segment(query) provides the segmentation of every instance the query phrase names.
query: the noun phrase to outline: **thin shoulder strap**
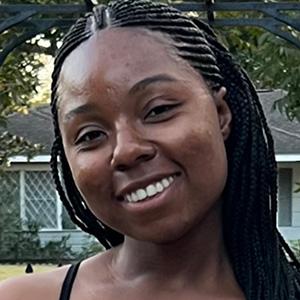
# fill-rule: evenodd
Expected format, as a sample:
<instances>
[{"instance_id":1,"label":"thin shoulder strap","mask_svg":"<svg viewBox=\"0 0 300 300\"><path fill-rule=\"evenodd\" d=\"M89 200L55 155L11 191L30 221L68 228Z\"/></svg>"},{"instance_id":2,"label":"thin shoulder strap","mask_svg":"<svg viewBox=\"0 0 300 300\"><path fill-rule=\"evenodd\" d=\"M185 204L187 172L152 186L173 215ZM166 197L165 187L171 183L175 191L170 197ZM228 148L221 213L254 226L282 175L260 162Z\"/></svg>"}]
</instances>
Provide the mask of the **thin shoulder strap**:
<instances>
[{"instance_id":1,"label":"thin shoulder strap","mask_svg":"<svg viewBox=\"0 0 300 300\"><path fill-rule=\"evenodd\" d=\"M81 262L79 262L70 267L67 273L63 283L59 300L69 300L70 298L71 293L74 281L76 277L77 273L79 267Z\"/></svg>"}]
</instances>

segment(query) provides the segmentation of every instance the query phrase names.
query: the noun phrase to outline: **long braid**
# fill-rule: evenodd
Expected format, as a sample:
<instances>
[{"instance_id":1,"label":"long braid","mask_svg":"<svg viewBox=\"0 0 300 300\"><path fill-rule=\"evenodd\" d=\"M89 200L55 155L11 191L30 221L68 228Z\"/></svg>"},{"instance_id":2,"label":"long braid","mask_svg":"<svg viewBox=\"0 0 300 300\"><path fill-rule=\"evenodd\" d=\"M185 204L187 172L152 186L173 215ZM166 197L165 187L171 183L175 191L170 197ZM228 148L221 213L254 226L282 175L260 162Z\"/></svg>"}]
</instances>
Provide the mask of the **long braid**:
<instances>
[{"instance_id":1,"label":"long braid","mask_svg":"<svg viewBox=\"0 0 300 300\"><path fill-rule=\"evenodd\" d=\"M224 76L230 80L233 91L240 87L240 90L244 91L242 95L237 97L230 97L230 90L228 93L227 101L232 111L235 122L233 127L232 138L233 144L228 151L229 155L229 166L235 167L235 170L229 170L229 177L227 189L232 193L224 198L232 204L224 203L225 212L224 219L233 221L224 224L229 250L232 246L236 252L231 253L234 268L247 263L243 260L247 252L252 258L248 264L252 263L253 265L248 265L245 269L253 269L253 275L252 286L245 287L250 283L246 276L240 277L236 271L237 279L241 278L240 284L244 289L247 296L252 299L249 293L254 290L257 292L253 299L274 299L276 292L269 287L274 286L274 278L272 278L269 270L277 266L280 262L276 262L276 256L270 255L278 246L270 216L269 199L269 189L264 184L269 181L268 174L268 167L266 161L266 144L262 130L261 121L257 113L253 98L246 83L241 75L232 73L233 68L229 68L228 76ZM246 120L241 113L240 106L243 101L250 109L250 114ZM243 187L246 183L249 187L248 191L241 189L239 194L236 194L239 186ZM235 176L230 182L230 178L236 171L236 169L240 169L239 176ZM242 230L245 225L249 229L247 236ZM223 67L230 66L229 62L225 62ZM230 211L235 206L235 214ZM234 134L242 138L235 138ZM238 81L234 77L241 78ZM274 275L278 276L279 272Z\"/></svg>"},{"instance_id":2,"label":"long braid","mask_svg":"<svg viewBox=\"0 0 300 300\"><path fill-rule=\"evenodd\" d=\"M53 74L51 103L56 137L52 150L51 166L58 192L73 222L96 237L107 248L120 244L123 240L123 236L105 225L93 215L84 202L75 184L63 149L57 115L59 77L62 65L68 55L97 31L109 27L140 27L159 32L169 37L178 55L190 63L204 78L212 89L218 90L221 86L225 86L227 90L226 100L233 116L231 133L226 145L228 160L228 178L223 197L223 227L226 246L237 280L248 300L298 299L300 291L300 266L293 253L276 228L277 198L277 179L273 140L265 116L254 87L246 74L234 61L225 47L220 44L211 28L200 20L189 18L179 11L166 5L145 0L118 0L110 3L107 7L101 6L96 7L93 12L78 20L66 36L56 59ZM58 156L61 164L61 177L58 170ZM289 256L293 266L288 262L285 253Z\"/></svg>"}]
</instances>

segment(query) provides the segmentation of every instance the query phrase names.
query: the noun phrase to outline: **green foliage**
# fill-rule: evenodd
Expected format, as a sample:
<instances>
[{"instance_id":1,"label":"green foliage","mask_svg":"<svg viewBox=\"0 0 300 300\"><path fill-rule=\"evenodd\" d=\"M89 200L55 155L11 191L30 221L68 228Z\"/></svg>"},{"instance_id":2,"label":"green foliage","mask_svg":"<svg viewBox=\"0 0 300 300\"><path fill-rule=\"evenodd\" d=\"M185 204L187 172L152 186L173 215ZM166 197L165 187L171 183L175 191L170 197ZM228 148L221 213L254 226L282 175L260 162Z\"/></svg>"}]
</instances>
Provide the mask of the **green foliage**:
<instances>
[{"instance_id":1,"label":"green foliage","mask_svg":"<svg viewBox=\"0 0 300 300\"><path fill-rule=\"evenodd\" d=\"M45 246L41 247L40 252L40 256L45 260L49 259L49 257L56 260L56 261L61 263L65 261L73 260L75 256L75 254L72 250L70 245L68 245L68 241L70 237L71 236L64 236L58 241L50 241L45 244Z\"/></svg>"},{"instance_id":2,"label":"green foliage","mask_svg":"<svg viewBox=\"0 0 300 300\"><path fill-rule=\"evenodd\" d=\"M290 241L291 246L294 253L299 261L300 261L300 240L292 240L294 241Z\"/></svg>"},{"instance_id":3,"label":"green foliage","mask_svg":"<svg viewBox=\"0 0 300 300\"><path fill-rule=\"evenodd\" d=\"M6 131L1 133L0 134L0 173L7 167L8 167L9 158L10 156L21 155L26 155L29 159L40 152L43 148L43 146L42 145L34 144L31 143L25 139L11 134Z\"/></svg>"},{"instance_id":4,"label":"green foliage","mask_svg":"<svg viewBox=\"0 0 300 300\"><path fill-rule=\"evenodd\" d=\"M96 240L92 237L86 242L86 243L79 254L76 258L79 261L87 258L97 254L103 251L104 251L104 249L102 245Z\"/></svg>"},{"instance_id":5,"label":"green foliage","mask_svg":"<svg viewBox=\"0 0 300 300\"><path fill-rule=\"evenodd\" d=\"M53 29L46 33L39 35L31 40L24 43L15 49L6 59L5 63L0 69L0 92L1 96L0 109L0 121L6 118L11 112L19 111L30 106L30 102L34 94L37 94L37 87L40 83L38 76L38 73L44 65L39 58L41 54L54 55L57 49L57 42L62 39L63 31L58 29ZM20 27L15 27L6 31L0 36L0 44L2 49L14 39L26 31L26 29L20 29ZM68 4L72 3L77 4L82 4L82 1L52 0L14 0L13 4ZM0 4L12 4L11 0L1 0ZM43 38L46 43L40 43ZM42 18L47 16L37 16Z\"/></svg>"},{"instance_id":6,"label":"green foliage","mask_svg":"<svg viewBox=\"0 0 300 300\"><path fill-rule=\"evenodd\" d=\"M25 113L33 105L32 100L38 92L38 88L40 84L39 72L44 67L44 63L41 59L42 54L54 56L57 50L58 44L64 34L65 29L58 28L54 28L41 34L17 47L14 51L9 54L4 63L0 68L0 135L5 130L7 117L12 113L17 112ZM0 170L7 167L8 157L15 155L27 155L30 157L38 153L43 148L39 145L34 145L27 141L9 133L5 133L0 136ZM0 4L84 4L83 0L22 0L0 0ZM0 49L4 49L10 42L27 30L19 26L8 30L0 35ZM44 18L49 17L49 15L40 15L37 17ZM105 3L109 1L99 1Z\"/></svg>"},{"instance_id":7,"label":"green foliage","mask_svg":"<svg viewBox=\"0 0 300 300\"><path fill-rule=\"evenodd\" d=\"M7 132L4 132L6 127L6 120L9 115L14 112L24 112L30 105L30 101L36 91L36 87L40 84L37 75L42 65L36 57L37 54L19 50L8 56L4 64L0 69L0 93L1 97L0 106L0 131L2 132L0 135L0 169L7 167L8 157L11 156L21 154L27 154L31 156L37 153L41 147L36 145L33 145L28 141ZM11 39L14 34L13 31L0 36L0 43L2 47Z\"/></svg>"},{"instance_id":8,"label":"green foliage","mask_svg":"<svg viewBox=\"0 0 300 300\"><path fill-rule=\"evenodd\" d=\"M40 244L40 240L38 234L38 226L33 223L29 223L27 231L21 231L21 226L20 218L16 218L14 222L18 224L19 230L10 230L5 228L1 233L2 239L1 247L0 252L0 259L10 259L17 262L22 262L29 258L34 258L38 257L40 248L41 248Z\"/></svg>"},{"instance_id":9,"label":"green foliage","mask_svg":"<svg viewBox=\"0 0 300 300\"><path fill-rule=\"evenodd\" d=\"M35 223L26 223L27 226L26 230L11 231L7 230L1 231L0 235L1 239L0 255L0 259L16 263L30 262L59 263L67 262L74 259L75 255L71 249L71 246L67 244L69 236L62 237L61 240L55 241L50 241L43 245L41 243L39 235L39 226ZM23 223L23 228L26 226Z\"/></svg>"},{"instance_id":10,"label":"green foliage","mask_svg":"<svg viewBox=\"0 0 300 300\"><path fill-rule=\"evenodd\" d=\"M40 260L47 262L53 261L58 263L73 259L75 254L71 251L71 247L67 244L69 237L64 237L58 241L51 241L42 246L39 235L40 226L34 222L22 222L20 214L19 191L19 186L17 182L12 181L13 175L8 172L1 174L0 178L1 182L0 187L0 193L1 197L0 206L0 260L9 260L12 262L18 263Z\"/></svg>"},{"instance_id":11,"label":"green foliage","mask_svg":"<svg viewBox=\"0 0 300 300\"><path fill-rule=\"evenodd\" d=\"M287 91L287 96L283 99L275 103L277 109L285 113L290 120L295 119L300 120L300 100L299 96L300 92L300 51L296 47L284 40L259 28L238 27L240 28L225 28L219 29L219 35L221 39L249 74L257 88L269 88L282 89ZM295 36L300 38L300 34L294 31L289 31ZM249 15L244 16L249 18Z\"/></svg>"}]
</instances>

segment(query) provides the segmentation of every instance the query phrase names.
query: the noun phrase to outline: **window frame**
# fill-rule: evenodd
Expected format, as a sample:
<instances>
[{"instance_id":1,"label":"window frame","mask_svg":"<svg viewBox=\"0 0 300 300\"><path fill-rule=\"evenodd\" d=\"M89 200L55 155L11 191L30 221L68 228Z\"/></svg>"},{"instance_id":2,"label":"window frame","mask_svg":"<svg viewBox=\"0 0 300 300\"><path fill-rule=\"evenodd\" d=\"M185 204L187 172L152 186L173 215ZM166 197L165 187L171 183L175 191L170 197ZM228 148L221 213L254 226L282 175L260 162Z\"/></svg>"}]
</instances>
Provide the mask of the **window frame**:
<instances>
[{"instance_id":1,"label":"window frame","mask_svg":"<svg viewBox=\"0 0 300 300\"><path fill-rule=\"evenodd\" d=\"M49 163L27 163L21 162L23 163L12 163L11 165L5 172L19 172L19 194L20 216L21 220L25 221L27 220L26 216L25 205L26 207L25 200L25 172L29 172L34 171L38 172L41 171L51 171ZM78 226L74 225L74 228L67 229L63 228L63 206L61 202L57 191L55 189L56 201L56 221L57 227L44 227L40 229L40 232L45 232L71 230L77 231L79 230ZM24 230L27 229L23 227Z\"/></svg>"}]
</instances>

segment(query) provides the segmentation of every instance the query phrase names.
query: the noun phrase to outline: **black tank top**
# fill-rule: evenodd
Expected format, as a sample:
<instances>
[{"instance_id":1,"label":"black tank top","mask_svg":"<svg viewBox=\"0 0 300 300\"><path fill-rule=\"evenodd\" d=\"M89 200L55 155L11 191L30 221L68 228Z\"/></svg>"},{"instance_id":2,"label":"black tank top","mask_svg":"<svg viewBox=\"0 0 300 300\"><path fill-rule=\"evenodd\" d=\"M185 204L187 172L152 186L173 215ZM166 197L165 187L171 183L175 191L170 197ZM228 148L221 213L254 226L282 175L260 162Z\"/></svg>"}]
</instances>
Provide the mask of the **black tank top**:
<instances>
[{"instance_id":1,"label":"black tank top","mask_svg":"<svg viewBox=\"0 0 300 300\"><path fill-rule=\"evenodd\" d=\"M79 262L76 264L71 266L68 271L64 280L61 291L59 300L69 300L70 298L71 293L74 281L76 277L77 273L79 267L81 262Z\"/></svg>"}]
</instances>

